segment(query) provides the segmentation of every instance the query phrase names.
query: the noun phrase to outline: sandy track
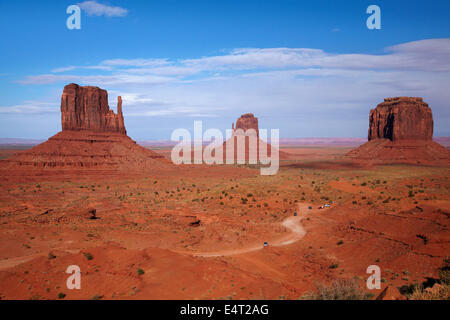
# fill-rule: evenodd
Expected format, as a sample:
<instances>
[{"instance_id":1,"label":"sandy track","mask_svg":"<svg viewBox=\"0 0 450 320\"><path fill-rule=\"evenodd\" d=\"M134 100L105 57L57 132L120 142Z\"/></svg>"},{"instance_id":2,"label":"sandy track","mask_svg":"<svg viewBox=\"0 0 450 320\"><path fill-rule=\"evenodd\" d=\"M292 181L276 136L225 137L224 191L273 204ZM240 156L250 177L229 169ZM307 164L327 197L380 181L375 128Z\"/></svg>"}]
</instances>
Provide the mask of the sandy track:
<instances>
[{"instance_id":1,"label":"sandy track","mask_svg":"<svg viewBox=\"0 0 450 320\"><path fill-rule=\"evenodd\" d=\"M306 235L306 231L301 224L302 219L305 217L307 210L311 212L315 212L315 209L309 210L308 208L309 204L298 204L298 212L301 214L297 216L292 216L285 219L281 224L281 225L289 230L290 234L271 241L269 244L271 246L277 247L289 245L298 241ZM196 253L192 252L181 252L179 253L190 254L197 257L215 257L237 255L260 250L264 248L262 243L259 245L253 245L244 247L237 249L230 249L211 252L200 252Z\"/></svg>"}]
</instances>

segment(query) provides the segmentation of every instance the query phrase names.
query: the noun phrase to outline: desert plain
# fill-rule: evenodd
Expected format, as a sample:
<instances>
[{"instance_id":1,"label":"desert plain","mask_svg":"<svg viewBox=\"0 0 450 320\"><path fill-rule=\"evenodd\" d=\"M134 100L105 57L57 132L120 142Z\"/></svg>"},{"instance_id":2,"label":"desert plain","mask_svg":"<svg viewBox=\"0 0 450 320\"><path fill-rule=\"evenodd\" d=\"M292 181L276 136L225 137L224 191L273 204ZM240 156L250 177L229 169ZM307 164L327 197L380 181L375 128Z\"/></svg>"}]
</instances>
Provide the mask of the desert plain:
<instances>
[{"instance_id":1,"label":"desert plain","mask_svg":"<svg viewBox=\"0 0 450 320\"><path fill-rule=\"evenodd\" d=\"M321 285L329 285L339 279L351 279L375 298L386 287L403 288L405 295L410 286L439 278L439 270L448 260L450 235L448 228L450 202L449 191L449 167L418 165L369 165L349 161L343 157L353 147L339 146L289 146L280 149L291 154L292 160L281 160L279 172L273 176L260 176L258 166L228 165L165 166L142 174L131 174L83 170L61 171L49 169L29 172L3 171L0 179L0 298L6 299L300 299ZM378 265L381 270L381 289L365 290L368 265ZM68 265L78 265L81 270L81 290L67 290ZM156 151L168 157L169 148L160 148ZM318 209L324 204L330 204L329 208ZM9 152L6 146L1 154Z\"/></svg>"},{"instance_id":2,"label":"desert plain","mask_svg":"<svg viewBox=\"0 0 450 320\"><path fill-rule=\"evenodd\" d=\"M399 97L386 99L371 111L368 141L336 138L308 140L292 139L271 150L271 155L279 154L279 168L275 175L261 175L260 164L173 164L171 145L142 146L127 136L120 97L116 114L109 108L107 91L93 86L82 87L72 83L64 87L61 102L62 131L37 146L2 146L0 166L0 299L391 299L449 299L450 237L448 222L450 212L449 149L433 140L433 122L431 108L420 98ZM265 143L259 139L258 118L247 112L232 124L234 139L251 128L256 145L245 144L245 158ZM79 287L74 289L71 285L73 265L80 270ZM371 281L373 267L379 270L376 287Z\"/></svg>"}]
</instances>

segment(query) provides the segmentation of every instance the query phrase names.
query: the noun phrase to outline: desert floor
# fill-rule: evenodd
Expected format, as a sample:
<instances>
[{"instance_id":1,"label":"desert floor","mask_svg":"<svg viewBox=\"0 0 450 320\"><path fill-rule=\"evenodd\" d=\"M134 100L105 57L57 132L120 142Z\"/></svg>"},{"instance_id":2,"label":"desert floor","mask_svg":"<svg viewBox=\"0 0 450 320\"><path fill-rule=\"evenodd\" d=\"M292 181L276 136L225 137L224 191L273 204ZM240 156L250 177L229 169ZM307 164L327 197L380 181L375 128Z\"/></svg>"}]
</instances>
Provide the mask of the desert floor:
<instances>
[{"instance_id":1,"label":"desert floor","mask_svg":"<svg viewBox=\"0 0 450 320\"><path fill-rule=\"evenodd\" d=\"M292 160L282 162L278 174L274 176L260 176L258 166L175 166L170 170L140 174L123 174L42 171L38 173L1 172L0 181L0 299L9 299L76 299L299 299L319 283L328 284L339 278L356 278L363 289L367 278L366 270L369 265L377 265L381 267L382 289L389 285L399 287L436 278L438 270L450 254L450 233L448 227L450 210L449 167L412 166L408 165L365 166L340 159L351 148L329 147L289 147L282 150L294 155ZM81 290L70 290L66 288L67 268L70 264L81 267ZM12 154L12 150L2 149L0 158ZM169 149L155 150L167 156ZM331 204L331 208L319 209L325 203ZM92 219L91 209L96 209L96 219ZM372 290L374 297L381 291Z\"/></svg>"}]
</instances>

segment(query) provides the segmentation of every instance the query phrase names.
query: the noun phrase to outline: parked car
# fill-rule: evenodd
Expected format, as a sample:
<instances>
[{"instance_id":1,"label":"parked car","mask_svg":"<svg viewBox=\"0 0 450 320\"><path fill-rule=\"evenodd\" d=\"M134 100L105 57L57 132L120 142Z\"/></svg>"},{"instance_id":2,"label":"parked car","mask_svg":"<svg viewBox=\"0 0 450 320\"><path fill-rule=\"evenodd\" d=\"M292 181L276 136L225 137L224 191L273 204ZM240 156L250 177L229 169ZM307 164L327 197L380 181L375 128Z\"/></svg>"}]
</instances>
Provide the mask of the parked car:
<instances>
[{"instance_id":1,"label":"parked car","mask_svg":"<svg viewBox=\"0 0 450 320\"><path fill-rule=\"evenodd\" d=\"M266 247L268 246L268 242L264 242L263 246Z\"/></svg>"}]
</instances>

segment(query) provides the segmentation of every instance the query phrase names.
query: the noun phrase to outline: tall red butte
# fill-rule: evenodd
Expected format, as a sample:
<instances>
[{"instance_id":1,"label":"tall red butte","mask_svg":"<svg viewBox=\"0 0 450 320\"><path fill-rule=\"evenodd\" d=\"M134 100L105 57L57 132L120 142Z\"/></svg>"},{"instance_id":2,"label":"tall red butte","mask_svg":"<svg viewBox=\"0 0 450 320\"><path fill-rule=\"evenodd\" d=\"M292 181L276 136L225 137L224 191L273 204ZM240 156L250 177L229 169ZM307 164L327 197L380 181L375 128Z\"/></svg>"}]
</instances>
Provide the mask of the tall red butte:
<instances>
[{"instance_id":1,"label":"tall red butte","mask_svg":"<svg viewBox=\"0 0 450 320\"><path fill-rule=\"evenodd\" d=\"M431 108L420 97L397 97L393 98L387 98L374 109L370 110L368 139L369 141L361 146L349 152L347 156L354 159L383 163L401 163L448 164L450 161L450 151L432 140L433 136L433 118Z\"/></svg>"},{"instance_id":2,"label":"tall red butte","mask_svg":"<svg viewBox=\"0 0 450 320\"><path fill-rule=\"evenodd\" d=\"M267 156L272 156L272 148L271 144L264 141L260 139L258 122L258 118L251 113L247 113L242 115L238 118L236 122L236 126L232 123L232 134L231 138L224 142L223 147L223 151L224 162L225 162L227 150L227 144L234 143L234 156L229 158L236 160L238 159L237 155L238 149L238 137L241 136L245 136L243 141L241 142L245 142L244 151L245 152L244 157L245 162L249 162L251 153L255 155L255 160L260 160L259 152L261 147L267 152ZM280 160L286 160L290 158L290 154L286 152L278 150L278 155ZM250 145L250 137L245 135L248 130L254 130L254 134L247 133L249 135L256 135L255 145ZM268 139L270 136L270 130L267 130Z\"/></svg>"},{"instance_id":3,"label":"tall red butte","mask_svg":"<svg viewBox=\"0 0 450 320\"><path fill-rule=\"evenodd\" d=\"M169 164L161 155L140 146L127 135L122 112L122 98L118 97L117 115L109 108L107 91L94 86L80 86L73 83L64 87L61 102L61 117L62 131L53 136L43 143L31 149L16 154L9 159L2 162L10 168L33 169L37 168L42 169L52 168L65 169L91 169L138 170L154 169Z\"/></svg>"}]
</instances>

